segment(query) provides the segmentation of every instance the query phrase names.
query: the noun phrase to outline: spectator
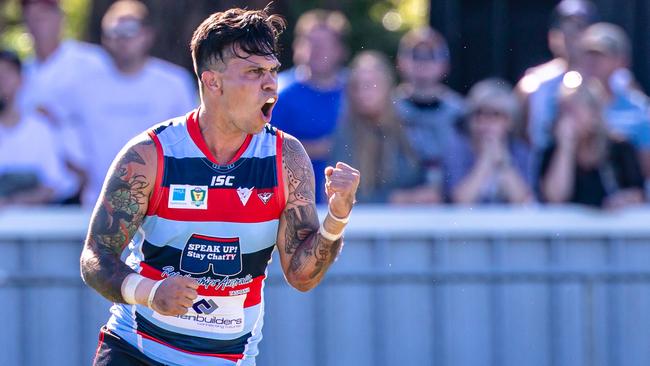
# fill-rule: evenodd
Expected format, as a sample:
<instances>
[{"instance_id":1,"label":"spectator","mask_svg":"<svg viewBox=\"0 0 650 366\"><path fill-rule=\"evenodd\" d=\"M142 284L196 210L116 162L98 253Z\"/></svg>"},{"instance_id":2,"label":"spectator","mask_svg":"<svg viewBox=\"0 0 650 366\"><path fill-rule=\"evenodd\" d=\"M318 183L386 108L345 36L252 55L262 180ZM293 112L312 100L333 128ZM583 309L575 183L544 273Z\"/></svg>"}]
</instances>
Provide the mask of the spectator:
<instances>
[{"instance_id":1,"label":"spectator","mask_svg":"<svg viewBox=\"0 0 650 366\"><path fill-rule=\"evenodd\" d=\"M65 185L71 190L65 195L77 197L71 199L69 203L79 203L78 192L85 179L78 163L83 156L80 137L68 118L62 114L58 109L62 102L69 101L75 84L88 81L87 75L102 67L103 57L99 47L74 40L63 40L62 35L63 13L57 0L21 0L24 21L33 39L35 56L26 61L23 72L23 82L18 101L20 108L30 115L35 109L43 114L51 124L57 137L58 154L63 156L70 171L66 175L68 181Z\"/></svg>"},{"instance_id":2,"label":"spectator","mask_svg":"<svg viewBox=\"0 0 650 366\"><path fill-rule=\"evenodd\" d=\"M99 194L105 174L115 156L126 142L141 131L158 122L184 114L196 106L196 94L190 74L180 67L150 56L149 51L154 40L154 33L149 23L148 10L143 3L133 0L120 0L112 4L102 19L102 44L109 57L107 66L93 75L91 83L85 82L77 85L75 98L71 99L67 109L83 131L88 160L83 164L88 171L89 182L82 198L82 204L94 204Z\"/></svg>"},{"instance_id":3,"label":"spectator","mask_svg":"<svg viewBox=\"0 0 650 366\"><path fill-rule=\"evenodd\" d=\"M557 114L557 99L564 75L569 70L576 70L581 55L579 43L583 31L597 19L597 10L592 2L584 0L563 0L555 7L551 21L551 30L549 30L549 47L556 57L552 63L542 67L534 68L528 72L518 85L519 90L524 93L525 101L524 110L526 126L525 133L533 148L534 160L534 170L538 171L541 152L548 146L552 139L552 126ZM549 65L560 65L552 73Z\"/></svg>"},{"instance_id":4,"label":"spectator","mask_svg":"<svg viewBox=\"0 0 650 366\"><path fill-rule=\"evenodd\" d=\"M563 203L568 202L601 207L614 208L643 202L643 180L636 151L632 145L620 137L613 138L609 136L606 124L603 118L604 90L597 80L588 79L573 88L563 84L559 104L560 111L554 130L555 142L545 150L541 167L541 190L545 200L552 203Z\"/></svg>"},{"instance_id":5,"label":"spectator","mask_svg":"<svg viewBox=\"0 0 650 366\"><path fill-rule=\"evenodd\" d=\"M586 29L580 41L580 48L583 53L580 69L586 78L595 78L604 86L605 120L608 127L611 132L622 136L635 146L639 152L642 170L646 179L650 176L650 120L647 113L646 96L633 88L625 88L613 81L620 70L627 70L631 54L630 43L628 38L623 29L613 24L607 23L597 23Z\"/></svg>"},{"instance_id":6,"label":"spectator","mask_svg":"<svg viewBox=\"0 0 650 366\"><path fill-rule=\"evenodd\" d=\"M0 50L0 207L10 204L39 204L60 201L68 191L63 162L58 157L56 146L56 137L41 115L33 112L28 113L18 107L16 97L22 81L21 72L21 62L14 53L4 50Z\"/></svg>"},{"instance_id":7,"label":"spectator","mask_svg":"<svg viewBox=\"0 0 650 366\"><path fill-rule=\"evenodd\" d=\"M391 66L385 56L375 51L364 51L357 55L352 62L346 89L345 108L334 139L333 161L345 161L358 168L364 177L357 193L357 201L364 203L385 203L390 201L391 191L396 188L406 187L418 182L420 173L415 155L411 150L402 126L397 116L392 99L395 83Z\"/></svg>"},{"instance_id":8,"label":"spectator","mask_svg":"<svg viewBox=\"0 0 650 366\"><path fill-rule=\"evenodd\" d=\"M533 197L529 178L529 154L526 144L514 136L513 131L519 118L518 102L510 86L505 81L497 79L488 79L474 85L468 95L468 116L459 127L460 133L458 133L445 156L445 165L447 177L448 190L452 202L465 204L482 203L529 203Z\"/></svg>"},{"instance_id":9,"label":"spectator","mask_svg":"<svg viewBox=\"0 0 650 366\"><path fill-rule=\"evenodd\" d=\"M404 81L396 104L399 117L403 120L408 139L422 165L421 169L425 172L424 178L417 187L396 192L393 198L400 203L436 203L442 201L442 158L453 133L453 126L463 113L463 98L442 83L449 70L449 51L445 40L437 31L427 27L412 30L403 36L400 42L398 53L398 68Z\"/></svg>"},{"instance_id":10,"label":"spectator","mask_svg":"<svg viewBox=\"0 0 650 366\"><path fill-rule=\"evenodd\" d=\"M298 60L304 60L304 64L291 82L280 91L272 122L275 126L300 139L312 160L315 176L317 202L322 203L325 197L324 188L324 171L326 164L331 158L332 139L339 116L341 100L344 87L344 77L343 64L347 56L347 51L343 41L349 26L344 15L340 12L317 9L304 13L298 20L295 31L294 51L299 55Z\"/></svg>"},{"instance_id":11,"label":"spectator","mask_svg":"<svg viewBox=\"0 0 650 366\"><path fill-rule=\"evenodd\" d=\"M591 1L585 0L562 0L554 9L551 16L550 26L547 35L548 47L553 56L551 60L536 66L527 69L524 76L517 85L516 90L526 99L539 88L540 84L564 74L568 69L569 64L577 59L575 53L579 51L574 45L580 32L597 19L597 9Z\"/></svg>"}]
</instances>

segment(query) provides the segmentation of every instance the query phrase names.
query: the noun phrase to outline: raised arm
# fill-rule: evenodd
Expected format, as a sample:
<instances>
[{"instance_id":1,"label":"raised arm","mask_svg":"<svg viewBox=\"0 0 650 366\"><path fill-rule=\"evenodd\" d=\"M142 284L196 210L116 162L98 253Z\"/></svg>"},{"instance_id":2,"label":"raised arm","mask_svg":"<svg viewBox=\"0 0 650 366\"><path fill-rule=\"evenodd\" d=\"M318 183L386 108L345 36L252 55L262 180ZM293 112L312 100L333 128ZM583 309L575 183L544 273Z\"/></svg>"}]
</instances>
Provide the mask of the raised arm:
<instances>
[{"instance_id":1,"label":"raised arm","mask_svg":"<svg viewBox=\"0 0 650 366\"><path fill-rule=\"evenodd\" d=\"M285 134L282 147L284 176L287 195L287 203L280 219L277 242L281 263L286 279L292 286L301 291L307 291L313 288L321 281L329 267L340 251L342 244L341 237L353 205L360 177L358 171L343 163L338 163L336 167L327 167L326 172L326 190L329 200L329 212L321 226L316 211L314 189L314 175L310 159L300 142L292 136Z\"/></svg>"},{"instance_id":2,"label":"raised arm","mask_svg":"<svg viewBox=\"0 0 650 366\"><path fill-rule=\"evenodd\" d=\"M135 272L120 260L120 255L135 234L142 222L148 207L149 199L155 180L156 170L156 150L153 142L147 135L132 141L119 153L108 172L101 194L92 214L90 225L81 257L81 274L85 282L110 301L124 303L125 301L121 293L121 287L126 276Z\"/></svg>"}]
</instances>

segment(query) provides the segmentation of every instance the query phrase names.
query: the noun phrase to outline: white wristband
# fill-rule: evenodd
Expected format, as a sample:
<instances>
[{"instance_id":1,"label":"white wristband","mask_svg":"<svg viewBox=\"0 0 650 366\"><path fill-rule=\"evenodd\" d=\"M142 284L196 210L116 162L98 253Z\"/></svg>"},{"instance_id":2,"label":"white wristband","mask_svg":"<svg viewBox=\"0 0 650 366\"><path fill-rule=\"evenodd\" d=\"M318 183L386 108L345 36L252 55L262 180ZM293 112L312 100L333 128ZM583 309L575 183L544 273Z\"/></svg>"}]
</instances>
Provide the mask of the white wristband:
<instances>
[{"instance_id":1,"label":"white wristband","mask_svg":"<svg viewBox=\"0 0 650 366\"><path fill-rule=\"evenodd\" d=\"M330 241L335 241L341 238L343 234L343 230L338 234L334 234L329 232L325 229L323 225L321 225L318 231L321 236L326 239Z\"/></svg>"},{"instance_id":2,"label":"white wristband","mask_svg":"<svg viewBox=\"0 0 650 366\"><path fill-rule=\"evenodd\" d=\"M345 224L347 224L349 220L350 214L347 216L343 218L340 218L334 215L331 210L330 206L328 204L328 213L330 217L331 218L335 221Z\"/></svg>"},{"instance_id":3,"label":"white wristband","mask_svg":"<svg viewBox=\"0 0 650 366\"><path fill-rule=\"evenodd\" d=\"M153 286L150 291L147 302L147 306L152 309L154 308L152 307L155 294L157 290L163 281L164 280L158 280Z\"/></svg>"},{"instance_id":4,"label":"white wristband","mask_svg":"<svg viewBox=\"0 0 650 366\"><path fill-rule=\"evenodd\" d=\"M137 304L135 297L137 286L146 278L136 273L132 273L127 276L123 282L121 289L121 293L123 298L127 304Z\"/></svg>"}]
</instances>

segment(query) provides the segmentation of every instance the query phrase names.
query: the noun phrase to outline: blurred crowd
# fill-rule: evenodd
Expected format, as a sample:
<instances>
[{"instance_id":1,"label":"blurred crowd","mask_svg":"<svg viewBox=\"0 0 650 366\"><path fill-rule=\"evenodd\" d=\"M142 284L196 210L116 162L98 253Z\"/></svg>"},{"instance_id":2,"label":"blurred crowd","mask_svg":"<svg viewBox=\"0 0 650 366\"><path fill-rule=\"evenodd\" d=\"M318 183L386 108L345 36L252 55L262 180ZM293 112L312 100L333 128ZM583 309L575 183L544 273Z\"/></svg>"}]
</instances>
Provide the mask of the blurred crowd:
<instances>
[{"instance_id":1,"label":"blurred crowd","mask_svg":"<svg viewBox=\"0 0 650 366\"><path fill-rule=\"evenodd\" d=\"M597 8L587 0L562 0L553 11L548 32L548 46L554 58L543 64L529 68L515 86L495 76L475 83L465 97L443 83L453 64L445 37L430 27L415 28L403 35L394 61L373 49L359 52L350 60L346 39L351 24L341 12L316 9L304 13L296 23L293 44L293 67L278 75L279 99L273 113L272 124L300 139L313 161L319 203L324 201L324 166L343 160L361 170L362 178L357 199L358 203L409 204L496 204L574 203L604 208L615 208L644 203L650 175L650 102L630 71L631 44L623 28L599 20ZM10 50L0 50L0 206L15 204L94 204L113 157L130 138L156 123L181 115L199 105L195 83L187 70L148 55L155 35L145 5L134 0L116 1L103 16L101 46L61 38L63 15L57 0L21 0L24 20L34 42L35 56L23 62Z\"/></svg>"}]
</instances>

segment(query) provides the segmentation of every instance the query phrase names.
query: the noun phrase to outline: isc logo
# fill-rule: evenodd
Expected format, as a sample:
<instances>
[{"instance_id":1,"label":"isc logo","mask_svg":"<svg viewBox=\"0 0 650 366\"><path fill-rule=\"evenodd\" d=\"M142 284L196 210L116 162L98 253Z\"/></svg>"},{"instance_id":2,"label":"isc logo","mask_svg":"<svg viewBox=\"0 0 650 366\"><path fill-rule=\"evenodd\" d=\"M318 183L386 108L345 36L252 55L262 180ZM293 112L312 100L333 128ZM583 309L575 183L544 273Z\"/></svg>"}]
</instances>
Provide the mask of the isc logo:
<instances>
[{"instance_id":1,"label":"isc logo","mask_svg":"<svg viewBox=\"0 0 650 366\"><path fill-rule=\"evenodd\" d=\"M215 186L233 186L233 184L231 181L236 177L232 176L221 175L217 176L213 176L210 185L214 187Z\"/></svg>"}]
</instances>

